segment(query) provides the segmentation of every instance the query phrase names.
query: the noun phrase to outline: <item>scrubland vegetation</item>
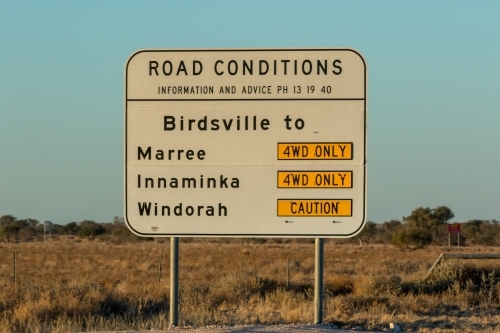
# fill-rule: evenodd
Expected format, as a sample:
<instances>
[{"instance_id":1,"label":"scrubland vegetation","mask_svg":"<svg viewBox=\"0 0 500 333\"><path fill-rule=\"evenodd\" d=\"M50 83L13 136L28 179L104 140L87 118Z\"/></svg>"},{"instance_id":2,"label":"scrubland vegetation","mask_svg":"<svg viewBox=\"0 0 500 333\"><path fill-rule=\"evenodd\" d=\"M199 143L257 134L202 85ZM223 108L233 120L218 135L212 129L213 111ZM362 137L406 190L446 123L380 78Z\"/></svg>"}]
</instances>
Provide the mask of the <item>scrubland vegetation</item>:
<instances>
[{"instance_id":1,"label":"scrubland vegetation","mask_svg":"<svg viewBox=\"0 0 500 333\"><path fill-rule=\"evenodd\" d=\"M495 260L444 260L428 279L424 280L425 275L440 253L500 253L499 241L500 227L497 221L472 221L462 224L462 246L448 249L445 225L452 215L451 210L439 208L419 208L400 221L390 221L380 225L369 223L361 234L351 239L329 239L325 240L324 289L324 321L345 327L359 326L369 330L387 330L389 323L394 322L407 332L495 332L500 328L500 283L499 262ZM118 217L111 223L82 222L53 227L51 237L43 241L43 228L33 219L21 220L8 215L0 217L0 321L0 332L69 332L167 328L169 320L169 239L143 239L132 235ZM295 323L313 321L314 245L313 239L268 239L180 238L180 325L185 326ZM477 246L482 243L490 246Z\"/></svg>"},{"instance_id":2,"label":"scrubland vegetation","mask_svg":"<svg viewBox=\"0 0 500 333\"><path fill-rule=\"evenodd\" d=\"M81 240L72 236L62 236L49 242L5 243L0 246L0 332L68 332L167 328L169 304L168 242L145 242L117 245L96 240ZM390 322L397 322L405 331L440 332L494 331L500 324L500 292L498 264L495 260L471 261L446 260L426 282L423 278L439 253L450 252L449 248L432 246L425 249L401 250L393 246L341 244L335 240L326 240L325 245L325 321L346 327L361 326L366 329L387 329ZM314 243L310 240L194 239L180 239L180 322L181 326L226 325L258 323L265 324L311 322L313 318ZM499 253L500 248L468 247L459 251L474 253ZM160 254L162 258L163 268L158 284ZM14 252L16 252L16 282L13 269Z\"/></svg>"},{"instance_id":3,"label":"scrubland vegetation","mask_svg":"<svg viewBox=\"0 0 500 333\"><path fill-rule=\"evenodd\" d=\"M390 244L400 248L417 248L432 245L448 245L447 225L455 216L449 207L441 206L433 209L420 207L412 211L408 216L404 216L401 220L393 220L378 224L371 221L367 222L362 232L355 237L341 241L344 244L353 243L378 244ZM56 238L60 235L76 236L81 239L97 240L109 242L116 244L146 241L151 241L151 239L137 237L130 232L124 222L123 218L114 217L112 222L97 222L89 220L78 222L73 221L64 225L52 224L45 234ZM7 242L22 242L41 241L44 237L44 224L33 218L19 219L11 215L0 216L0 241ZM461 223L460 246L500 246L500 222L494 219L490 220L479 220L476 219ZM454 234L453 242L457 242Z\"/></svg>"}]
</instances>

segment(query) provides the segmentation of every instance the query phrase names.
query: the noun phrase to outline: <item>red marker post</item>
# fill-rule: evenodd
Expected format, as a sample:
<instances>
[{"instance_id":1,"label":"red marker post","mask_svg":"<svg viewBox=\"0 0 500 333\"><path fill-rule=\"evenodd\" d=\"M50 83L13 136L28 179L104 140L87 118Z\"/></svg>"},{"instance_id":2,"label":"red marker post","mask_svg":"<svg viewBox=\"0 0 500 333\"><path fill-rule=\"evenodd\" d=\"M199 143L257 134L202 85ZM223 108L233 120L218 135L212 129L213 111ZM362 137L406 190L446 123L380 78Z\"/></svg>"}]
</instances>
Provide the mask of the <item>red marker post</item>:
<instances>
[{"instance_id":1,"label":"red marker post","mask_svg":"<svg viewBox=\"0 0 500 333\"><path fill-rule=\"evenodd\" d=\"M461 225L458 223L451 223L453 224L448 224L449 243L449 247L451 247L451 234L457 234L458 247L459 245L460 247L460 229Z\"/></svg>"}]
</instances>

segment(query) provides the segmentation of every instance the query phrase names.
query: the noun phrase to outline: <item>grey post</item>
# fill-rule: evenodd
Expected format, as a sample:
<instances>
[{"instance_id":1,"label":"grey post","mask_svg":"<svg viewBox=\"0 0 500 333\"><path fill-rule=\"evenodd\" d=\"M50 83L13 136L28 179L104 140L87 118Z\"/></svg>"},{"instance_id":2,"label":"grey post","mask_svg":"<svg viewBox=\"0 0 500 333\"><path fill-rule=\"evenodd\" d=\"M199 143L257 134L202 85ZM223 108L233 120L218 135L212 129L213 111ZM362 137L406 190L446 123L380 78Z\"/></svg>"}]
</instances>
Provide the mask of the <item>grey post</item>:
<instances>
[{"instance_id":1,"label":"grey post","mask_svg":"<svg viewBox=\"0 0 500 333\"><path fill-rule=\"evenodd\" d=\"M160 285L161 276L162 266L162 254L160 254L158 268L158 285Z\"/></svg>"},{"instance_id":2,"label":"grey post","mask_svg":"<svg viewBox=\"0 0 500 333\"><path fill-rule=\"evenodd\" d=\"M178 283L179 254L179 237L171 237L170 265L170 327L178 326L178 290L179 292Z\"/></svg>"},{"instance_id":3,"label":"grey post","mask_svg":"<svg viewBox=\"0 0 500 333\"><path fill-rule=\"evenodd\" d=\"M317 324L322 324L323 316L323 238L316 238L315 241L315 291L314 300L315 304L314 323Z\"/></svg>"},{"instance_id":4,"label":"grey post","mask_svg":"<svg viewBox=\"0 0 500 333\"><path fill-rule=\"evenodd\" d=\"M17 252L14 252L14 282L15 292L17 292Z\"/></svg>"},{"instance_id":5,"label":"grey post","mask_svg":"<svg viewBox=\"0 0 500 333\"><path fill-rule=\"evenodd\" d=\"M286 277L286 289L289 290L289 257L287 257L287 262Z\"/></svg>"}]
</instances>

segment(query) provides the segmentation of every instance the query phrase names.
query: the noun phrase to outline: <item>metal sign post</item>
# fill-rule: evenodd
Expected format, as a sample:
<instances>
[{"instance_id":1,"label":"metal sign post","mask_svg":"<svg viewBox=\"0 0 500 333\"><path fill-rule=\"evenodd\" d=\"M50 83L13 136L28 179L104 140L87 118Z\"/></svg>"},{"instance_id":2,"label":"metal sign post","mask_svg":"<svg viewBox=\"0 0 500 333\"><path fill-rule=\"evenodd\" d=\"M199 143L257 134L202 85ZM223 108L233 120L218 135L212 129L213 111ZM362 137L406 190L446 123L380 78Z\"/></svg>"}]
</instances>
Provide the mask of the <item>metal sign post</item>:
<instances>
[{"instance_id":1,"label":"metal sign post","mask_svg":"<svg viewBox=\"0 0 500 333\"><path fill-rule=\"evenodd\" d=\"M315 324L322 324L323 316L323 262L324 240L321 238L316 238L315 241L315 285L314 302L315 304L314 321Z\"/></svg>"},{"instance_id":2,"label":"metal sign post","mask_svg":"<svg viewBox=\"0 0 500 333\"><path fill-rule=\"evenodd\" d=\"M179 287L178 283L179 269L179 237L171 237L170 260L170 327L178 326L178 301Z\"/></svg>"}]
</instances>

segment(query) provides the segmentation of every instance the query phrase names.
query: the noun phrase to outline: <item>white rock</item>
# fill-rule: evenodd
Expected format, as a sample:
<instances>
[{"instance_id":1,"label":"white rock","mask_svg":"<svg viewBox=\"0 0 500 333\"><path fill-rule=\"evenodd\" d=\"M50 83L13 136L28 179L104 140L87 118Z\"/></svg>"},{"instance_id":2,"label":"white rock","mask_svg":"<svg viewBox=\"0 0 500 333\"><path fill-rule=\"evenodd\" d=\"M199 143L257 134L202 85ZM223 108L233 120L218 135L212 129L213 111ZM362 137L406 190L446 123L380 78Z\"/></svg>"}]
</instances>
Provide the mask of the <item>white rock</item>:
<instances>
[{"instance_id":1,"label":"white rock","mask_svg":"<svg viewBox=\"0 0 500 333\"><path fill-rule=\"evenodd\" d=\"M393 331L394 332L400 332L401 330L400 326L396 324L391 322L389 326Z\"/></svg>"}]
</instances>

